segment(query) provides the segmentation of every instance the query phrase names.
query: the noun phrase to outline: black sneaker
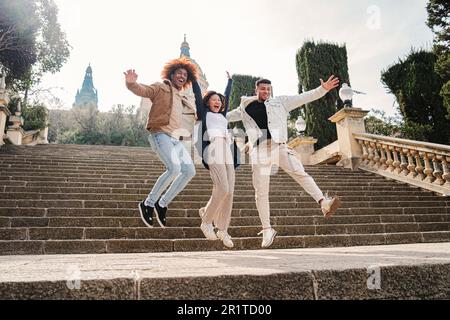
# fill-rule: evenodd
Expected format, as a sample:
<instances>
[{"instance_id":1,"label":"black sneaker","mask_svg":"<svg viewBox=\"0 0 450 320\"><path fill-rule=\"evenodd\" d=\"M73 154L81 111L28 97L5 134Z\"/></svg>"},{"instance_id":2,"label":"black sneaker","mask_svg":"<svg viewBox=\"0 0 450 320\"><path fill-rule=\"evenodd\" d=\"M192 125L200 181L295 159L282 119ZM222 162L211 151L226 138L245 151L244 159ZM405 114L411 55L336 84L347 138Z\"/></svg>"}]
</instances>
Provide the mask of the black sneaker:
<instances>
[{"instance_id":1,"label":"black sneaker","mask_svg":"<svg viewBox=\"0 0 450 320\"><path fill-rule=\"evenodd\" d=\"M138 206L140 213L141 217L143 221L148 227L152 228L153 226L153 214L154 208L149 206L145 205L145 201L141 201Z\"/></svg>"},{"instance_id":2,"label":"black sneaker","mask_svg":"<svg viewBox=\"0 0 450 320\"><path fill-rule=\"evenodd\" d=\"M156 217L159 224L162 228L165 228L166 226L166 217L167 207L164 208L159 205L159 200L155 203L156 213Z\"/></svg>"}]
</instances>

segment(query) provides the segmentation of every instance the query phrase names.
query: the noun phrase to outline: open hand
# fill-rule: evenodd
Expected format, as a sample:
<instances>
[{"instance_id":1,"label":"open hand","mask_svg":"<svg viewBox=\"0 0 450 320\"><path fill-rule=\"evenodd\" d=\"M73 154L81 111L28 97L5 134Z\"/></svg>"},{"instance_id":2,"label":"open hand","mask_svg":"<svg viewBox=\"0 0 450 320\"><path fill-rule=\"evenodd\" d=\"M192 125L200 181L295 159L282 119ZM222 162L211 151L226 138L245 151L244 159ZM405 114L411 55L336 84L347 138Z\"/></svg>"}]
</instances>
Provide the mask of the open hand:
<instances>
[{"instance_id":1,"label":"open hand","mask_svg":"<svg viewBox=\"0 0 450 320\"><path fill-rule=\"evenodd\" d=\"M231 79L231 77L228 71L226 71L227 75L227 78L230 79Z\"/></svg>"},{"instance_id":2,"label":"open hand","mask_svg":"<svg viewBox=\"0 0 450 320\"><path fill-rule=\"evenodd\" d=\"M129 70L126 72L124 72L126 83L130 83L130 84L138 82L137 81L138 75L136 74L134 68L133 70Z\"/></svg>"},{"instance_id":3,"label":"open hand","mask_svg":"<svg viewBox=\"0 0 450 320\"><path fill-rule=\"evenodd\" d=\"M339 79L333 75L326 81L328 82L324 82L323 79L320 79L320 80L322 87L328 91L329 91L339 86Z\"/></svg>"}]
</instances>

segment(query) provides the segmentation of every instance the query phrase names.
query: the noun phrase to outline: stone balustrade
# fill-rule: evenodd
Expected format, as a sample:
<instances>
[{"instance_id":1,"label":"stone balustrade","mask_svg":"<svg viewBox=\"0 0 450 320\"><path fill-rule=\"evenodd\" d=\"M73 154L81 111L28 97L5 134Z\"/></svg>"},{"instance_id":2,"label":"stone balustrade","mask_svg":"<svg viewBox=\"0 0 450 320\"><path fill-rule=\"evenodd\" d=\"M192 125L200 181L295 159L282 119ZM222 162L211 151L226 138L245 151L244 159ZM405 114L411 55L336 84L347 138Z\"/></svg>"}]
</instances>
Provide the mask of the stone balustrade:
<instances>
[{"instance_id":1,"label":"stone balustrade","mask_svg":"<svg viewBox=\"0 0 450 320\"><path fill-rule=\"evenodd\" d=\"M450 194L450 172L449 168L450 158L450 146L423 142L400 139L363 133L352 134L362 148L362 161L359 167L364 170L372 172L425 189L449 196Z\"/></svg>"},{"instance_id":2,"label":"stone balustrade","mask_svg":"<svg viewBox=\"0 0 450 320\"><path fill-rule=\"evenodd\" d=\"M10 101L10 93L6 90L5 74L0 73L0 146L4 145L6 140L9 144L20 145L28 145L32 146L38 144L48 144L48 127L41 129L28 131L24 131L23 127L24 123L24 119L22 116L20 99L18 100L15 114L11 114L7 106Z\"/></svg>"}]
</instances>

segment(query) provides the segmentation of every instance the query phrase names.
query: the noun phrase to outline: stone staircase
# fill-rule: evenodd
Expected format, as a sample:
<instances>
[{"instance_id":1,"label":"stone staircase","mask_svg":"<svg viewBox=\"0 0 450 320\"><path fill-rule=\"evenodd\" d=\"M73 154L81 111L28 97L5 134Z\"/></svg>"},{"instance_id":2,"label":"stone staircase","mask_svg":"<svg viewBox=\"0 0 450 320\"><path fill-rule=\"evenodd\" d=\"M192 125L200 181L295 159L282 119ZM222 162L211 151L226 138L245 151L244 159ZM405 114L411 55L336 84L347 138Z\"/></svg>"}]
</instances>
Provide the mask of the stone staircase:
<instances>
[{"instance_id":1,"label":"stone staircase","mask_svg":"<svg viewBox=\"0 0 450 320\"><path fill-rule=\"evenodd\" d=\"M0 148L0 255L130 253L226 250L220 241L206 241L200 229L199 208L205 205L211 194L212 183L208 171L198 164L196 176L170 206L168 214L168 228L147 228L140 219L137 205L147 194L164 168L150 148L66 145L41 145L33 147L8 146ZM311 166L306 168L324 192L339 195L343 201L342 207L333 218L324 220L318 205L283 171L272 177L270 195L272 222L279 235L271 248L277 249L423 243L450 242L450 202L448 197L443 197L362 171L352 171L333 166ZM250 165L243 165L236 173L236 187L230 232L235 241L235 250L261 249L261 237L256 235L261 229L254 198Z\"/></svg>"}]
</instances>

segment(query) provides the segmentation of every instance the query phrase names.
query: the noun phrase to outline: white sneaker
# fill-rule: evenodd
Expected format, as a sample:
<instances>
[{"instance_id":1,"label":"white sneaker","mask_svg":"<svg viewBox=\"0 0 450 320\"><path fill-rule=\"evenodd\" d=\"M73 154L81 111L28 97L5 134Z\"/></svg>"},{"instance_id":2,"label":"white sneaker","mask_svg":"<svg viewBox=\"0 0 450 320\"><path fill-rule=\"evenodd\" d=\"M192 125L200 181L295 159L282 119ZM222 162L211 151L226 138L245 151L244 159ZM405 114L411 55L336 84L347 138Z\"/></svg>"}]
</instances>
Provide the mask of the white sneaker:
<instances>
[{"instance_id":1,"label":"white sneaker","mask_svg":"<svg viewBox=\"0 0 450 320\"><path fill-rule=\"evenodd\" d=\"M205 237L209 240L216 240L218 239L214 231L213 225L211 224L202 223L200 227Z\"/></svg>"},{"instance_id":2,"label":"white sneaker","mask_svg":"<svg viewBox=\"0 0 450 320\"><path fill-rule=\"evenodd\" d=\"M217 233L217 237L221 240L222 240L224 245L229 248L233 248L234 247L234 243L232 241L231 236L226 232L228 231L220 231L220 229Z\"/></svg>"},{"instance_id":3,"label":"white sneaker","mask_svg":"<svg viewBox=\"0 0 450 320\"><path fill-rule=\"evenodd\" d=\"M321 208L325 218L331 217L336 211L340 206L341 204L339 197L335 197L331 198L326 195L324 199L321 203Z\"/></svg>"},{"instance_id":4,"label":"white sneaker","mask_svg":"<svg viewBox=\"0 0 450 320\"><path fill-rule=\"evenodd\" d=\"M262 248L267 248L271 246L277 233L273 228L268 228L270 229L265 229L263 230L259 233L257 234L259 235L263 234Z\"/></svg>"}]
</instances>

